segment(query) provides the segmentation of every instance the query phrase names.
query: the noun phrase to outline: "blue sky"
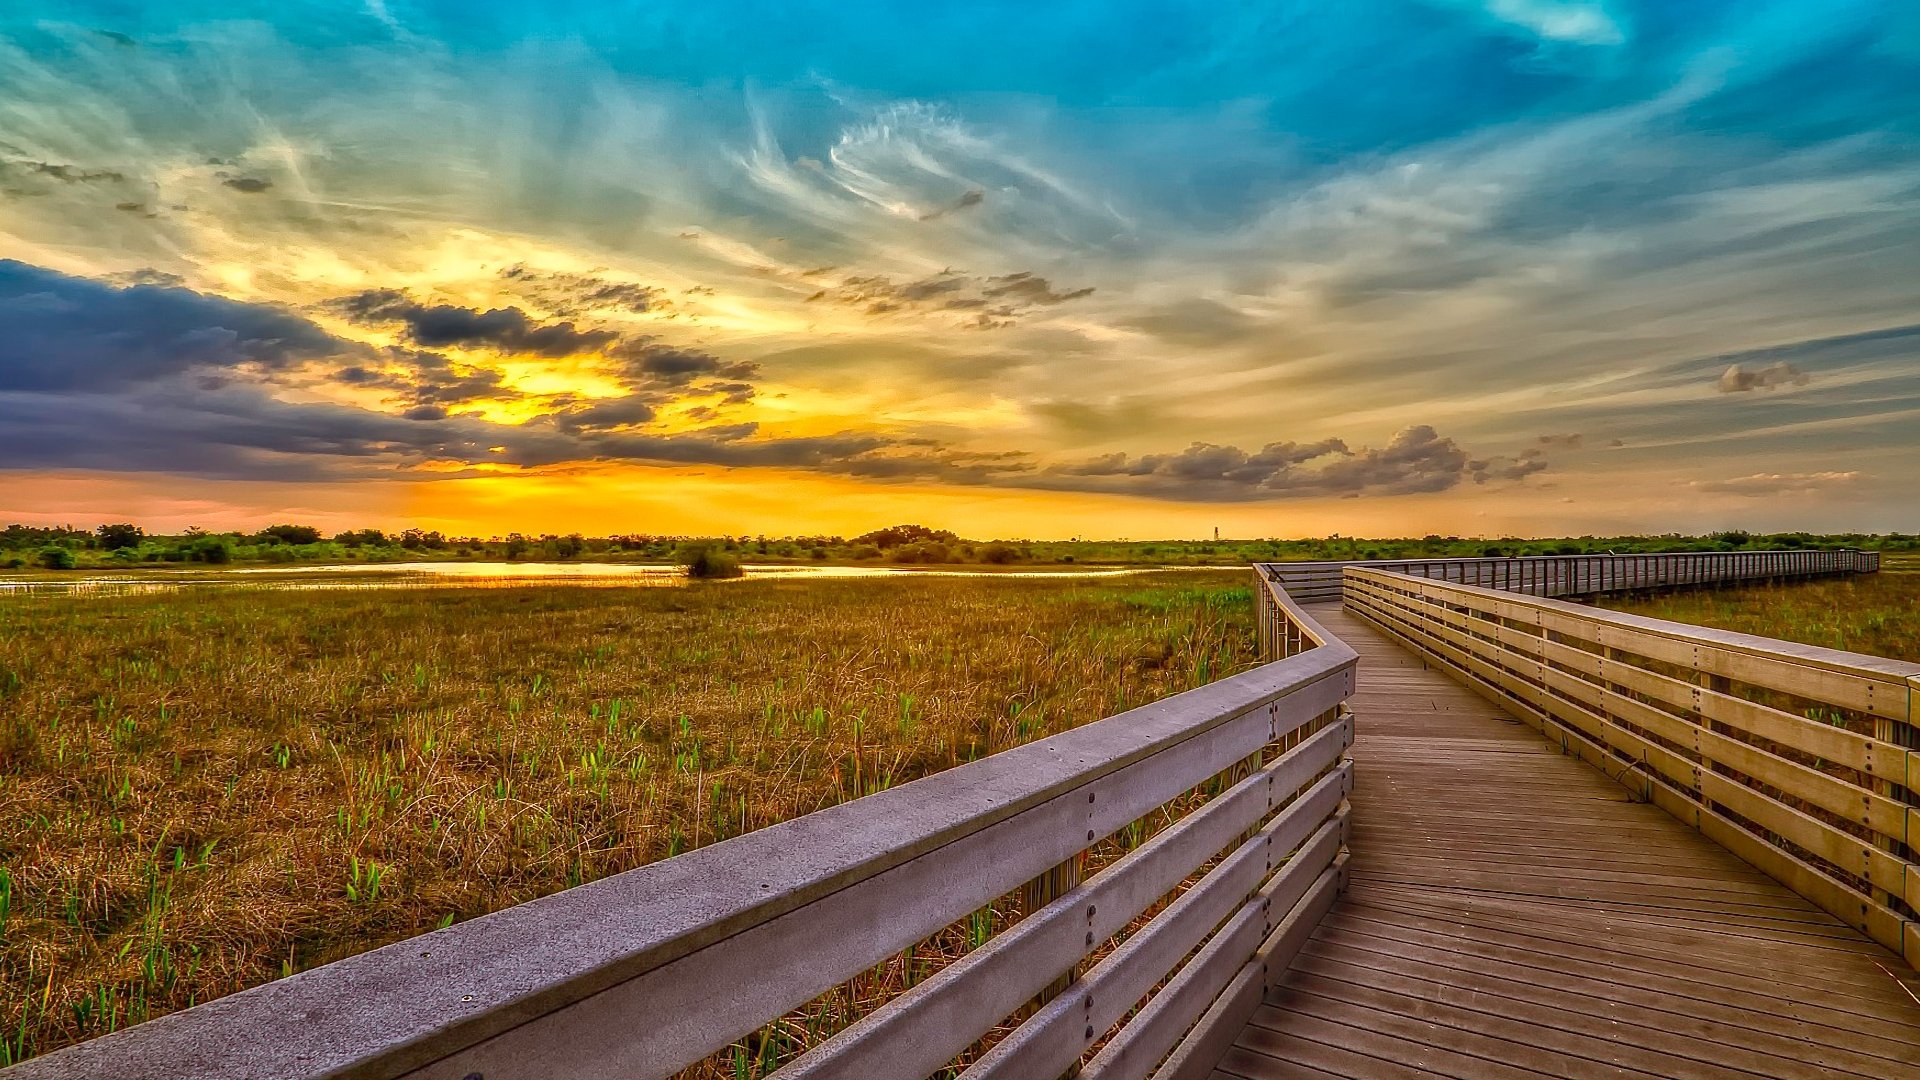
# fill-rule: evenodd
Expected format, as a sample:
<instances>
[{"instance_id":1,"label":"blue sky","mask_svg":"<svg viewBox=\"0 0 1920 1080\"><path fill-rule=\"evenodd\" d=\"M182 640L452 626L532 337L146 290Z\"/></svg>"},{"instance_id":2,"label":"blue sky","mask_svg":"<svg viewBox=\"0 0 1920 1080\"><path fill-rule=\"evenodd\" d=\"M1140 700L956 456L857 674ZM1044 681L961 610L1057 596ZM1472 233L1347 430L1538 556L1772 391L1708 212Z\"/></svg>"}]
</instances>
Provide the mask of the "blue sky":
<instances>
[{"instance_id":1,"label":"blue sky","mask_svg":"<svg viewBox=\"0 0 1920 1080\"><path fill-rule=\"evenodd\" d=\"M429 521L459 529L843 530L907 518L1000 534L1567 532L1717 528L1919 528L1905 479L1920 460L1920 8L1888 2L1634 4L1575 0L1372 0L1352 3L764 4L446 4L380 0L356 4L43 3L0 15L0 323L0 516L22 519Z\"/></svg>"}]
</instances>

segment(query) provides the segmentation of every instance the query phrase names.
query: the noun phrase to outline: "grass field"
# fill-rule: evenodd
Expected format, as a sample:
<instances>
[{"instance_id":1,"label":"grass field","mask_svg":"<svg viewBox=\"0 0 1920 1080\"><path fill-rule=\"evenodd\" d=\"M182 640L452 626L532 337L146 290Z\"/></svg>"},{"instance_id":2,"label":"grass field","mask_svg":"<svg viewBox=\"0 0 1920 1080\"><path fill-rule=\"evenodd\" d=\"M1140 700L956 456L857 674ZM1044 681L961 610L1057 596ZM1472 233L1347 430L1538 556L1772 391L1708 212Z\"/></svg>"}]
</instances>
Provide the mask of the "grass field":
<instances>
[{"instance_id":1,"label":"grass field","mask_svg":"<svg viewBox=\"0 0 1920 1080\"><path fill-rule=\"evenodd\" d=\"M319 592L236 589L113 598L26 597L0 600L0 1058L13 1061L222 994L919 777L1240 670L1254 662L1248 574L1198 570L1106 581L956 580L760 582L667 589L526 588Z\"/></svg>"},{"instance_id":2,"label":"grass field","mask_svg":"<svg viewBox=\"0 0 1920 1080\"><path fill-rule=\"evenodd\" d=\"M1682 591L1659 596L1601 598L1602 606L1645 615L1920 663L1920 556L1886 556L1880 573L1846 578L1733 588Z\"/></svg>"}]
</instances>

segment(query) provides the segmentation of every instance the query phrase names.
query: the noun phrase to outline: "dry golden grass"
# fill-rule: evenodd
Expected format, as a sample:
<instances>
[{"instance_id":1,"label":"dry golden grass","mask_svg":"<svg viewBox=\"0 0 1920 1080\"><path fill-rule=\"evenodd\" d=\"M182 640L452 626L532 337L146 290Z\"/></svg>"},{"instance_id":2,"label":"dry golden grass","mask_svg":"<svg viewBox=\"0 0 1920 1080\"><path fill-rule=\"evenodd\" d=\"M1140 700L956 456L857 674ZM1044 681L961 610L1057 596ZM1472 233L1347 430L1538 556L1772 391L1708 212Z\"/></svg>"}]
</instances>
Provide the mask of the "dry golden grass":
<instances>
[{"instance_id":1,"label":"dry golden grass","mask_svg":"<svg viewBox=\"0 0 1920 1080\"><path fill-rule=\"evenodd\" d=\"M316 592L224 590L112 598L29 597L0 602L0 1062L18 1060L149 1017L893 785L1240 670L1254 662L1247 573L1210 570L1098 582L1006 579L762 582L669 589L526 588Z\"/></svg>"}]
</instances>

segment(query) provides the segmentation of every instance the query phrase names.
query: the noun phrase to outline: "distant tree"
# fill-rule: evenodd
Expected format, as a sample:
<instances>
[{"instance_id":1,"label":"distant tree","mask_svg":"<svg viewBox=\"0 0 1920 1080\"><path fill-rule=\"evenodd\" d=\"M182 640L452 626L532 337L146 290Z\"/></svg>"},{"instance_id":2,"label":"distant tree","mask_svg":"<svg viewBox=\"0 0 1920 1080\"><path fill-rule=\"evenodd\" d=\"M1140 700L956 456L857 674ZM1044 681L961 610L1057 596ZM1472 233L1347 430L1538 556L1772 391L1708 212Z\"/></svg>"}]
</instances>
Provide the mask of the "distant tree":
<instances>
[{"instance_id":1,"label":"distant tree","mask_svg":"<svg viewBox=\"0 0 1920 1080\"><path fill-rule=\"evenodd\" d=\"M531 544L524 535L516 532L508 535L505 542L505 552L507 560L514 560L519 558L529 550Z\"/></svg>"},{"instance_id":2,"label":"distant tree","mask_svg":"<svg viewBox=\"0 0 1920 1080\"><path fill-rule=\"evenodd\" d=\"M50 545L42 550L39 555L39 560L42 566L48 569L59 570L66 570L75 568L75 559L73 554L68 548L57 545Z\"/></svg>"},{"instance_id":3,"label":"distant tree","mask_svg":"<svg viewBox=\"0 0 1920 1080\"><path fill-rule=\"evenodd\" d=\"M918 524L903 524L880 529L856 537L850 542L855 545L870 545L884 550L914 543L935 543L945 545L955 543L958 539L956 534L943 530L935 530Z\"/></svg>"},{"instance_id":4,"label":"distant tree","mask_svg":"<svg viewBox=\"0 0 1920 1080\"><path fill-rule=\"evenodd\" d=\"M307 545L319 543L323 538L320 530L312 526L286 524L270 525L255 536L256 541L267 543L280 543L290 545Z\"/></svg>"},{"instance_id":5,"label":"distant tree","mask_svg":"<svg viewBox=\"0 0 1920 1080\"><path fill-rule=\"evenodd\" d=\"M102 549L110 551L138 547L145 537L144 531L139 527L130 523L104 524L96 529L99 545Z\"/></svg>"}]
</instances>

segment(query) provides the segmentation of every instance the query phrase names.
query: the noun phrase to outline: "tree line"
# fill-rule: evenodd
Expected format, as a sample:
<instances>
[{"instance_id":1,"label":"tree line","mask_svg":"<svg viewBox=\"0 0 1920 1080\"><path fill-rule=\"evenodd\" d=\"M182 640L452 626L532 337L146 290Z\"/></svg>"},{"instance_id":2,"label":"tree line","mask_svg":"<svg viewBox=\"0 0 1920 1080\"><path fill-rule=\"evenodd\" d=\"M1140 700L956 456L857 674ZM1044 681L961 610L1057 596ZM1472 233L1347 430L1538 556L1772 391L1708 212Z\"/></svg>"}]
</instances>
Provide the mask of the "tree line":
<instances>
[{"instance_id":1,"label":"tree line","mask_svg":"<svg viewBox=\"0 0 1920 1080\"><path fill-rule=\"evenodd\" d=\"M1920 535L1898 533L1874 534L1760 533L1734 530L1698 535L1486 539L1436 535L1372 539L1345 537L1231 540L976 540L920 524L893 525L857 535L724 536L710 537L661 534L567 535L512 532L485 537L448 535L438 530L359 528L329 533L314 525L282 523L251 531L215 532L192 527L176 534L153 533L132 522L117 522L92 527L7 525L0 533L0 569L62 569L175 564L393 562L422 560L688 562L697 551L735 562L887 562L910 565L1126 564L1219 565L1310 559L1432 558L1854 547L1887 551L1920 551Z\"/></svg>"}]
</instances>

